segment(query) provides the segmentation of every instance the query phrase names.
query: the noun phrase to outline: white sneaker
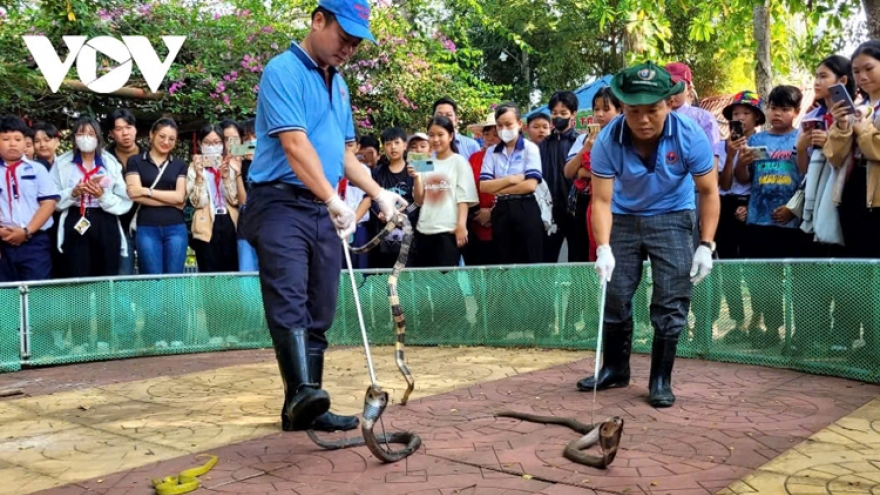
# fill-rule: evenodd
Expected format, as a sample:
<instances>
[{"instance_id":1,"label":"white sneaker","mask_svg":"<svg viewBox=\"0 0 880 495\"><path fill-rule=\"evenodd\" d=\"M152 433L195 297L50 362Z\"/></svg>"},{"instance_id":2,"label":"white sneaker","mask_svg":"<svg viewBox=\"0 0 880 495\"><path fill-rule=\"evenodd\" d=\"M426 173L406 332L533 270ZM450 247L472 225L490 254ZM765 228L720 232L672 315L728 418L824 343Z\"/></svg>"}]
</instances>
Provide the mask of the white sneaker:
<instances>
[{"instance_id":1,"label":"white sneaker","mask_svg":"<svg viewBox=\"0 0 880 495\"><path fill-rule=\"evenodd\" d=\"M183 342L181 341L172 341L170 345L171 348L179 348L183 347Z\"/></svg>"},{"instance_id":2,"label":"white sneaker","mask_svg":"<svg viewBox=\"0 0 880 495\"><path fill-rule=\"evenodd\" d=\"M162 340L158 341L154 344L154 346L155 348L162 349L168 348L168 344L166 341Z\"/></svg>"},{"instance_id":3,"label":"white sneaker","mask_svg":"<svg viewBox=\"0 0 880 495\"><path fill-rule=\"evenodd\" d=\"M208 344L212 346L222 346L224 341L222 337L213 337L209 339Z\"/></svg>"},{"instance_id":4,"label":"white sneaker","mask_svg":"<svg viewBox=\"0 0 880 495\"><path fill-rule=\"evenodd\" d=\"M110 351L110 347L109 343L101 341L97 342L96 347L98 353L107 353Z\"/></svg>"},{"instance_id":5,"label":"white sneaker","mask_svg":"<svg viewBox=\"0 0 880 495\"><path fill-rule=\"evenodd\" d=\"M232 345L238 344L241 342L240 341L237 337L233 336L228 336L226 339L226 343Z\"/></svg>"}]
</instances>

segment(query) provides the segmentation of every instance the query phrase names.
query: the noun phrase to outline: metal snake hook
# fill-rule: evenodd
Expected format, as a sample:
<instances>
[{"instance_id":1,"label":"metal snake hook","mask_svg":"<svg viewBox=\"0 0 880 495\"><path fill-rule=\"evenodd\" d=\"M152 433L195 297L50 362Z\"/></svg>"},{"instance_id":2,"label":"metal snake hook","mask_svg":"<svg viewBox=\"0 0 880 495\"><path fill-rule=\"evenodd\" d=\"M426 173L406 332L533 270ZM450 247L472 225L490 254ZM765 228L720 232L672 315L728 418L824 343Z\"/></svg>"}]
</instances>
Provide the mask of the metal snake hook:
<instances>
[{"instance_id":1,"label":"metal snake hook","mask_svg":"<svg viewBox=\"0 0 880 495\"><path fill-rule=\"evenodd\" d=\"M378 388L377 381L370 349L361 306L353 269L353 265L351 260L350 247L344 238L342 242L349 276L353 292L354 300L358 318L359 325L362 335L367 363L372 385L373 387Z\"/></svg>"},{"instance_id":2,"label":"metal snake hook","mask_svg":"<svg viewBox=\"0 0 880 495\"><path fill-rule=\"evenodd\" d=\"M599 379L600 367L600 358L602 354L604 318L605 305L607 293L607 282L604 278L601 282L601 293L599 307L599 325L596 349L595 354L594 384L593 393L593 399L591 415L591 424L595 425L595 415L597 395L597 387Z\"/></svg>"}]
</instances>

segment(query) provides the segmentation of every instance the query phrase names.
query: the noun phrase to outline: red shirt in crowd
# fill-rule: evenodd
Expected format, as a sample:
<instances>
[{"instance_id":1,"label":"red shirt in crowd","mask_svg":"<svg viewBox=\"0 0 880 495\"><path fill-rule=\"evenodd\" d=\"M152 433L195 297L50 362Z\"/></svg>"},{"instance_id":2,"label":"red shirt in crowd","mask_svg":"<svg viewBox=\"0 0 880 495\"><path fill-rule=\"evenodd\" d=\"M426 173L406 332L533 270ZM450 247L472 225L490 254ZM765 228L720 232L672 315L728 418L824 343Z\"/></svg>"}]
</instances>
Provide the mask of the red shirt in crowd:
<instances>
[{"instance_id":1,"label":"red shirt in crowd","mask_svg":"<svg viewBox=\"0 0 880 495\"><path fill-rule=\"evenodd\" d=\"M592 201L591 200L586 213L586 226L589 238L589 249L588 260L591 262L595 262L597 258L597 244L593 233L591 221L591 205ZM582 153L582 166L587 172L591 172L591 156L589 151L585 150ZM589 192L589 181L580 178L575 181L575 185L578 189L579 192ZM577 185L580 181L581 185Z\"/></svg>"},{"instance_id":2,"label":"red shirt in crowd","mask_svg":"<svg viewBox=\"0 0 880 495\"><path fill-rule=\"evenodd\" d=\"M475 182L479 191L480 178L479 177L486 151L485 149L471 155L469 160L474 176ZM485 227L473 220L468 230L475 232L478 238L483 241L488 241L492 239L492 231L491 227ZM480 192L479 195L479 208L489 208L493 207L495 203L495 199L494 195Z\"/></svg>"}]
</instances>

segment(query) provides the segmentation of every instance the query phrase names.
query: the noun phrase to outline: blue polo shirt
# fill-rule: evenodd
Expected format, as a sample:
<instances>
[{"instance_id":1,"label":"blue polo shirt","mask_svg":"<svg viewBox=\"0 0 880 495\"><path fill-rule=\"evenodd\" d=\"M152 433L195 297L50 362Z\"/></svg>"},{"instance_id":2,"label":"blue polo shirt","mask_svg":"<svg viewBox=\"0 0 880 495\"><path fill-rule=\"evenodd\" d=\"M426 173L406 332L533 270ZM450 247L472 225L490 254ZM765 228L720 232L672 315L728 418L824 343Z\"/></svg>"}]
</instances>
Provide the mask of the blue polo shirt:
<instances>
[{"instance_id":1,"label":"blue polo shirt","mask_svg":"<svg viewBox=\"0 0 880 495\"><path fill-rule=\"evenodd\" d=\"M323 72L314 60L294 41L289 50L273 58L266 66L260 82L255 127L258 141L255 155L247 177L254 183L279 181L304 187L303 183L294 173L285 154L278 135L284 132L297 131L305 132L321 162L326 179L335 187L344 175L345 143L356 140L348 88L342 77L334 68L330 68L331 85L326 84Z\"/></svg>"},{"instance_id":2,"label":"blue polo shirt","mask_svg":"<svg viewBox=\"0 0 880 495\"><path fill-rule=\"evenodd\" d=\"M454 135L454 141L458 150L458 154L469 160L470 156L481 150L480 144L475 140L467 136L457 133Z\"/></svg>"},{"instance_id":3,"label":"blue polo shirt","mask_svg":"<svg viewBox=\"0 0 880 495\"><path fill-rule=\"evenodd\" d=\"M644 160L638 155L633 145L630 131L623 116L616 117L599 135L591 151L592 173L599 178L615 179L612 201L612 212L616 214L651 216L678 211L695 209L694 182L692 176L700 176L711 172L714 167L715 155L704 131L693 120L671 112L667 118L656 152L650 159Z\"/></svg>"}]
</instances>

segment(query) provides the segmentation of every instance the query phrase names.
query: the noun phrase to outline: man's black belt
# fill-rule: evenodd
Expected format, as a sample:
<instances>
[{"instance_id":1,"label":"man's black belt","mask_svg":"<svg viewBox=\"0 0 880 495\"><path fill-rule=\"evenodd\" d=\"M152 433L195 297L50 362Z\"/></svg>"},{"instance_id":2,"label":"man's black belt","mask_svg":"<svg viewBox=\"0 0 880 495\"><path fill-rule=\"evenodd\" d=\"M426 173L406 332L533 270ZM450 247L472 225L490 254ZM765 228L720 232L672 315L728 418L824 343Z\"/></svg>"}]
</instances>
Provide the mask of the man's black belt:
<instances>
[{"instance_id":1,"label":"man's black belt","mask_svg":"<svg viewBox=\"0 0 880 495\"><path fill-rule=\"evenodd\" d=\"M535 195L532 193L528 194L515 194L501 195L496 197L496 202L501 201L520 200L524 199L535 198Z\"/></svg>"},{"instance_id":2,"label":"man's black belt","mask_svg":"<svg viewBox=\"0 0 880 495\"><path fill-rule=\"evenodd\" d=\"M298 198L317 203L324 203L324 201L320 199L307 189L287 183L278 181L272 181L274 182L253 183L251 187L253 188L270 187L284 191L293 195Z\"/></svg>"}]
</instances>

